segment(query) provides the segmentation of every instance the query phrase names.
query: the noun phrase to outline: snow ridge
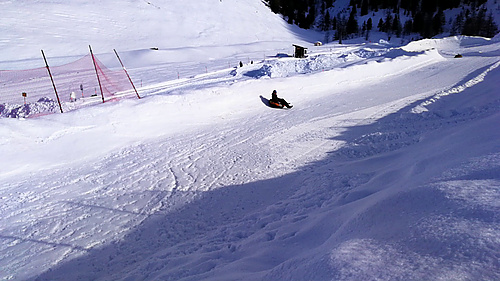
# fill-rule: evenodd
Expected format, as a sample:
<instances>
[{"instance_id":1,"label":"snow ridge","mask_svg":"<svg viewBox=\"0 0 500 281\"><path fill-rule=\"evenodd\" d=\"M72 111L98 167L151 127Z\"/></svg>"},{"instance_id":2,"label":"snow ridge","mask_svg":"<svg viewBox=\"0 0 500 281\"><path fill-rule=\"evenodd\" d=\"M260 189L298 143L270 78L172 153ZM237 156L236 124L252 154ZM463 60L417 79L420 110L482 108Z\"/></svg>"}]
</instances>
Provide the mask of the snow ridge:
<instances>
[{"instance_id":1,"label":"snow ridge","mask_svg":"<svg viewBox=\"0 0 500 281\"><path fill-rule=\"evenodd\" d=\"M449 90L447 90L437 94L429 99L423 102L412 109L412 112L418 114L428 111L426 107L434 103L443 97L454 94L460 93L469 88L475 86L475 85L484 81L484 79L488 73L500 66L500 60L489 67L484 71L477 76L471 79L465 83Z\"/></svg>"}]
</instances>

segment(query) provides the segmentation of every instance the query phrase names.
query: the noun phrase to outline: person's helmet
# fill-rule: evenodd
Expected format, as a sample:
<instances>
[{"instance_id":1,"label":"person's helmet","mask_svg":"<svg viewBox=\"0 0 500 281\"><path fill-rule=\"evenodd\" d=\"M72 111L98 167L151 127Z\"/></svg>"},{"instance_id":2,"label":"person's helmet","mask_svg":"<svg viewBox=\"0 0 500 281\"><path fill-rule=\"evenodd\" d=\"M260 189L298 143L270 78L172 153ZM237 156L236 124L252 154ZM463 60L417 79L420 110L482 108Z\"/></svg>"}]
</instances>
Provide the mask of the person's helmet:
<instances>
[{"instance_id":1,"label":"person's helmet","mask_svg":"<svg viewBox=\"0 0 500 281\"><path fill-rule=\"evenodd\" d=\"M277 91L275 90L273 90L273 94L277 93Z\"/></svg>"}]
</instances>

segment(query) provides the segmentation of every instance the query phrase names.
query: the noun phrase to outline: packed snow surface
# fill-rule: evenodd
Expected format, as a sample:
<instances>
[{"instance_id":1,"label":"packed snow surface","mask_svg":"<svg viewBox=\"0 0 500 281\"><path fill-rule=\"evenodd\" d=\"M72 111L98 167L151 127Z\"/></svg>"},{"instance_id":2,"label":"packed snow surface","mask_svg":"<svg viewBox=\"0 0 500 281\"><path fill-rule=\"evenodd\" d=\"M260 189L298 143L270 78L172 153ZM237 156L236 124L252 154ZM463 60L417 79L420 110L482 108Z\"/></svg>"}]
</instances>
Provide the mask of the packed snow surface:
<instances>
[{"instance_id":1,"label":"packed snow surface","mask_svg":"<svg viewBox=\"0 0 500 281\"><path fill-rule=\"evenodd\" d=\"M258 1L180 1L73 1L39 0L28 6L18 1L1 2L5 52L0 55L0 66L16 68L38 64L31 51L46 48L62 56L80 56L79 47L85 49L91 40L112 58L111 48L123 48L123 59L138 86L142 99L129 98L35 118L0 118L0 280L500 280L500 95L500 39L458 37L416 41L402 47L382 41L313 47L315 33L307 34L290 27ZM310 48L308 59L277 58L273 55L292 52L291 44L297 42ZM271 109L266 104L273 90L295 106L288 110ZM11 31L4 22L17 23L15 11L30 19ZM14 51L18 39L30 41L26 46ZM158 51L145 50L154 44L160 47Z\"/></svg>"}]
</instances>

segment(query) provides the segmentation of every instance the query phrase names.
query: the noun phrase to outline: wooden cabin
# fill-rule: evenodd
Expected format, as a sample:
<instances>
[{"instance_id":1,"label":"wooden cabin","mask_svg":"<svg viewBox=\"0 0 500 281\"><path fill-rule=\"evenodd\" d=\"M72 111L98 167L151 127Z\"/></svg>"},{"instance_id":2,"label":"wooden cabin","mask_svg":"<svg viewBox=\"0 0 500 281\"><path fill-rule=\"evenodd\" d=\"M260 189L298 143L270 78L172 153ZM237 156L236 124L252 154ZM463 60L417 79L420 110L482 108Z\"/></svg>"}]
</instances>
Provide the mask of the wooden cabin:
<instances>
[{"instance_id":1,"label":"wooden cabin","mask_svg":"<svg viewBox=\"0 0 500 281\"><path fill-rule=\"evenodd\" d=\"M306 58L307 48L297 45L293 44L293 45L295 48L294 57L297 58Z\"/></svg>"}]
</instances>

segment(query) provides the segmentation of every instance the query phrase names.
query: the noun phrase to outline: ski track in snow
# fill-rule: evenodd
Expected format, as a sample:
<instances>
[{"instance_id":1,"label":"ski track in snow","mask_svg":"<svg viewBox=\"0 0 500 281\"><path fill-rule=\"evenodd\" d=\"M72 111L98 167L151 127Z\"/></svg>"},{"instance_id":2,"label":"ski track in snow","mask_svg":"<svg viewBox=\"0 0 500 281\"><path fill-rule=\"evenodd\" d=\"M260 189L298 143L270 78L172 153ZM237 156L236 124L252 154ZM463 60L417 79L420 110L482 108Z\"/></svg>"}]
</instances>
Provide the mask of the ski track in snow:
<instances>
[{"instance_id":1,"label":"ski track in snow","mask_svg":"<svg viewBox=\"0 0 500 281\"><path fill-rule=\"evenodd\" d=\"M489 281L500 277L498 255L498 152L472 158L440 151L440 131L448 132L461 125L465 127L456 134L466 135L480 129L483 119L498 115L499 101L474 108L440 109L436 94L454 92L455 87L472 82L476 88L493 74L498 79L498 57L469 57L458 62L434 50L420 50L414 55L387 52L372 57L336 62L326 72L316 65L301 75L295 60L270 62L267 69L263 64L219 72L182 81L161 83L142 89L148 98L166 98L189 91L218 94L232 101L224 92L242 90L241 100L250 104L248 109L238 112L229 110L200 121L184 133L175 132L110 150L87 161L74 161L50 171L28 170L28 176L16 173L3 176L0 211L2 267L1 279L65 280L69 274L76 280L232 280L237 279L290 280L295 278L355 280L372 279L424 279L447 280L484 278ZM263 89L258 83L277 88L296 105L289 111L264 109L252 88ZM50 142L94 127L84 126L48 136L45 141ZM257 73L263 67L278 76L256 78L245 73ZM432 151L444 157L439 161L431 161L434 154L422 155L420 151ZM418 103L429 107L428 112L411 112ZM463 148L467 145L446 139L451 147ZM450 169L456 162L467 161L461 166ZM498 140L498 132L490 132L492 139ZM455 254L457 240L463 242ZM407 181L411 186L401 187Z\"/></svg>"}]
</instances>

